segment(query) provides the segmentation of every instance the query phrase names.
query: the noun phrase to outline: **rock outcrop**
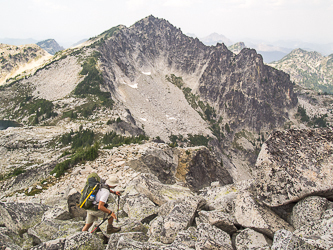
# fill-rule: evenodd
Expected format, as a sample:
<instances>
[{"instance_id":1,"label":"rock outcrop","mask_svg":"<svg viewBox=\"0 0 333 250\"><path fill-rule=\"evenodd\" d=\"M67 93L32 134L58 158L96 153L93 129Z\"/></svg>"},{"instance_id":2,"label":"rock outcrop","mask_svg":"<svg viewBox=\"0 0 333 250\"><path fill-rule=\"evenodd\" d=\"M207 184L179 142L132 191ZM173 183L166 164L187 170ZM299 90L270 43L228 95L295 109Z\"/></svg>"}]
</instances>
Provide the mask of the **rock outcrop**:
<instances>
[{"instance_id":1,"label":"rock outcrop","mask_svg":"<svg viewBox=\"0 0 333 250\"><path fill-rule=\"evenodd\" d=\"M256 179L256 189L258 198L269 206L278 206L299 200L304 197L319 194L326 197L332 197L333 193L332 160L332 148L333 132L331 128L325 128L321 129L290 130L274 132L264 144L260 153L255 167L253 173Z\"/></svg>"},{"instance_id":2,"label":"rock outcrop","mask_svg":"<svg viewBox=\"0 0 333 250\"><path fill-rule=\"evenodd\" d=\"M46 39L48 40L41 41L37 43L36 44L41 47L41 48L45 50L52 55L59 51L64 50L64 48L57 43L54 39Z\"/></svg>"},{"instance_id":3,"label":"rock outcrop","mask_svg":"<svg viewBox=\"0 0 333 250\"><path fill-rule=\"evenodd\" d=\"M205 147L196 147L192 148L177 149L173 148L159 149L157 148L147 151L145 155L141 156L139 159L130 161L128 165L135 170L145 173L151 173L158 177L159 181L165 184L173 184L180 181L186 184L191 190L196 191L208 186L213 182L218 182L222 185L230 184L233 183L233 179L223 165L224 164L219 163L209 150Z\"/></svg>"},{"instance_id":4,"label":"rock outcrop","mask_svg":"<svg viewBox=\"0 0 333 250\"><path fill-rule=\"evenodd\" d=\"M333 89L332 83L333 77L332 78L333 69L332 65L333 59L333 54L328 56L324 56L316 51L306 51L302 49L295 49L285 56L279 61L270 63L271 66L279 70L281 70L289 74L292 81L303 87L313 89L318 92L318 91L323 92L332 93Z\"/></svg>"},{"instance_id":5,"label":"rock outcrop","mask_svg":"<svg viewBox=\"0 0 333 250\"><path fill-rule=\"evenodd\" d=\"M14 80L22 79L35 71L50 59L52 56L44 50L38 46L34 44L21 45L17 46L4 44L0 44L0 80L0 86L7 82L11 82ZM13 78L10 80L8 79Z\"/></svg>"}]
</instances>

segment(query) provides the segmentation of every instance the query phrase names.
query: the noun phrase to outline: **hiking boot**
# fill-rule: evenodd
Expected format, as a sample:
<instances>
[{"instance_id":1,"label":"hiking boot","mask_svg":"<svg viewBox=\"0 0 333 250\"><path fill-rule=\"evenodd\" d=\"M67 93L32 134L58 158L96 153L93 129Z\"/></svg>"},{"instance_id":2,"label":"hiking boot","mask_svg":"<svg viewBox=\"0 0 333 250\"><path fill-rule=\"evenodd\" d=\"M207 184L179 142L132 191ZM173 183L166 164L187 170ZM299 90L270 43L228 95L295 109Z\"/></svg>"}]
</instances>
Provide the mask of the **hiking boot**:
<instances>
[{"instance_id":1,"label":"hiking boot","mask_svg":"<svg viewBox=\"0 0 333 250\"><path fill-rule=\"evenodd\" d=\"M113 227L113 225L108 225L107 228L107 234L110 234L115 233L120 231L122 229L119 227Z\"/></svg>"}]
</instances>

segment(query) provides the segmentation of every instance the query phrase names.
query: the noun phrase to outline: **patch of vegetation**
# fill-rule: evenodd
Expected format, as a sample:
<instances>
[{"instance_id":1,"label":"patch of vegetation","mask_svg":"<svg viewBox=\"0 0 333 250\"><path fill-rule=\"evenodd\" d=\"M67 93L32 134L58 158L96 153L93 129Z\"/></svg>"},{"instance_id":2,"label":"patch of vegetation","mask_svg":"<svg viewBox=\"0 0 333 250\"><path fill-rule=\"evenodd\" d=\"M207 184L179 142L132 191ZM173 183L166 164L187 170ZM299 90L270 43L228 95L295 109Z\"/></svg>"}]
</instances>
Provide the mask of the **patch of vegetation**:
<instances>
[{"instance_id":1,"label":"patch of vegetation","mask_svg":"<svg viewBox=\"0 0 333 250\"><path fill-rule=\"evenodd\" d=\"M63 134L60 139L59 141L64 145L68 145L68 144L72 143L71 148L73 149L77 149L81 147L84 147L91 146L94 142L95 135L93 131L89 129L83 129L81 125L80 130L74 133L73 131Z\"/></svg>"},{"instance_id":2,"label":"patch of vegetation","mask_svg":"<svg viewBox=\"0 0 333 250\"><path fill-rule=\"evenodd\" d=\"M27 171L24 169L22 168L24 167L20 167L15 169L14 168L13 172L5 174L0 174L0 181L14 177Z\"/></svg>"},{"instance_id":3,"label":"patch of vegetation","mask_svg":"<svg viewBox=\"0 0 333 250\"><path fill-rule=\"evenodd\" d=\"M183 77L178 77L173 74L169 75L171 76L166 75L166 80L177 86L180 89L182 89L183 85L184 87L184 82L182 78Z\"/></svg>"},{"instance_id":4,"label":"patch of vegetation","mask_svg":"<svg viewBox=\"0 0 333 250\"><path fill-rule=\"evenodd\" d=\"M306 109L305 111L304 107L298 106L298 110L295 116L298 118L300 118L301 121L307 123L307 126L312 127L327 127L327 123L326 118L329 116L326 114L322 115L318 117L319 116L313 116L315 117L311 118L306 114Z\"/></svg>"},{"instance_id":5,"label":"patch of vegetation","mask_svg":"<svg viewBox=\"0 0 333 250\"><path fill-rule=\"evenodd\" d=\"M187 146L192 146L190 147L199 146L204 146L208 147L208 144L211 139L210 137L201 135L196 135L188 134L186 139L183 135L170 135L168 139L172 142L168 145L171 147L175 147L180 146L180 147Z\"/></svg>"},{"instance_id":6,"label":"patch of vegetation","mask_svg":"<svg viewBox=\"0 0 333 250\"><path fill-rule=\"evenodd\" d=\"M97 96L101 102L101 105L112 109L114 103L109 92L104 92L100 90L100 86L104 84L103 78L101 74L96 67L97 65L97 61L100 56L100 52L93 52L92 56L88 57L82 65L83 68L80 74L85 76L84 80L77 85L74 91L74 94L80 97L86 97L87 94L89 94Z\"/></svg>"},{"instance_id":7,"label":"patch of vegetation","mask_svg":"<svg viewBox=\"0 0 333 250\"><path fill-rule=\"evenodd\" d=\"M95 160L98 156L99 143L95 143L94 146L89 146L85 148L81 147L77 149L70 159L69 159L57 164L54 169L50 172L51 175L56 174L55 177L57 177L57 178L61 176L65 173L65 171L71 168L79 163L83 163L86 161L91 161Z\"/></svg>"},{"instance_id":8,"label":"patch of vegetation","mask_svg":"<svg viewBox=\"0 0 333 250\"><path fill-rule=\"evenodd\" d=\"M26 113L28 113L29 115L36 114L30 118L29 120L30 124L35 125L39 123L39 121L47 119L58 116L58 114L53 110L54 106L52 102L44 99L32 99L32 97L28 95L24 95L26 96L21 99L20 105L19 103L20 108L17 112L19 113L15 115L18 115Z\"/></svg>"},{"instance_id":9,"label":"patch of vegetation","mask_svg":"<svg viewBox=\"0 0 333 250\"><path fill-rule=\"evenodd\" d=\"M62 118L66 118L69 117L71 119L77 119L78 115L75 111L71 110L70 111L64 112L62 116Z\"/></svg>"},{"instance_id":10,"label":"patch of vegetation","mask_svg":"<svg viewBox=\"0 0 333 250\"><path fill-rule=\"evenodd\" d=\"M103 136L102 141L106 146L103 148L108 149L112 149L113 147L117 147L126 144L128 145L134 143L142 143L143 140L149 140L149 137L148 137L144 135L134 136L128 137L116 134L113 130L112 132L107 133Z\"/></svg>"},{"instance_id":11,"label":"patch of vegetation","mask_svg":"<svg viewBox=\"0 0 333 250\"><path fill-rule=\"evenodd\" d=\"M114 123L118 123L122 122L121 118L119 117L115 120L116 119L110 120L107 121L107 125L110 125Z\"/></svg>"}]
</instances>

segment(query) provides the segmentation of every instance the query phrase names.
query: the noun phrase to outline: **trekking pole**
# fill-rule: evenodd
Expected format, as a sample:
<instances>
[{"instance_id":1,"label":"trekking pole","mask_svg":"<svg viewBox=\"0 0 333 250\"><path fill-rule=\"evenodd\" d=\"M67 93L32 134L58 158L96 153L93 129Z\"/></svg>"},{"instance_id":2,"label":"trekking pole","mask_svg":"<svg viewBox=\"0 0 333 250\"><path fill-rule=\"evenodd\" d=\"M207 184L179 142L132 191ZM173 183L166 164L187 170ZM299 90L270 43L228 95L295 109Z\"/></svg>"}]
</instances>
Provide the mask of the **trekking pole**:
<instances>
[{"instance_id":1,"label":"trekking pole","mask_svg":"<svg viewBox=\"0 0 333 250\"><path fill-rule=\"evenodd\" d=\"M102 222L94 228L91 232L92 233L99 228L99 226L103 224L105 221L109 219L108 215L106 218L104 218Z\"/></svg>"},{"instance_id":2,"label":"trekking pole","mask_svg":"<svg viewBox=\"0 0 333 250\"><path fill-rule=\"evenodd\" d=\"M116 222L119 222L118 218L119 210L120 197L118 194L118 200L117 213L117 217L116 215L117 219L116 217Z\"/></svg>"}]
</instances>

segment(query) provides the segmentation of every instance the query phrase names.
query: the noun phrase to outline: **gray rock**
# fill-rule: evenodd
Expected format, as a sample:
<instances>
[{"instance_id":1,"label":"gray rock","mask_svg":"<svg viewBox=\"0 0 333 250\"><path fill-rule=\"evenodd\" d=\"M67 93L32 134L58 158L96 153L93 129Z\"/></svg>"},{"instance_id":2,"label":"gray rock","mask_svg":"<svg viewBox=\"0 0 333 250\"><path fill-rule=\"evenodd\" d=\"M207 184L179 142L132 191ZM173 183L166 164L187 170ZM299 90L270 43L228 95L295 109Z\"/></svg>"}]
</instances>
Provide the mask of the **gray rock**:
<instances>
[{"instance_id":1,"label":"gray rock","mask_svg":"<svg viewBox=\"0 0 333 250\"><path fill-rule=\"evenodd\" d=\"M297 201L304 197L312 195L320 195L328 198L333 196L333 188L331 184L333 183L332 168L333 154L332 156L333 143L332 145L333 131L329 128L320 128L316 129L290 130L274 132L270 137L263 145L253 171L253 175L256 180L256 189L259 199L269 206L278 206Z\"/></svg>"},{"instance_id":2,"label":"gray rock","mask_svg":"<svg viewBox=\"0 0 333 250\"><path fill-rule=\"evenodd\" d=\"M64 238L68 236L76 233L81 231L85 223L81 222L64 221L56 220L45 220L28 229L28 233L29 235L34 237L36 243L40 244L40 243L60 238Z\"/></svg>"},{"instance_id":3,"label":"gray rock","mask_svg":"<svg viewBox=\"0 0 333 250\"><path fill-rule=\"evenodd\" d=\"M308 197L298 202L293 208L291 220L292 220L292 224L296 230L303 226L309 224L309 222L319 220L322 216L323 212L325 211L327 206L327 202L328 202L326 198L315 196L311 196L313 197Z\"/></svg>"},{"instance_id":4,"label":"gray rock","mask_svg":"<svg viewBox=\"0 0 333 250\"><path fill-rule=\"evenodd\" d=\"M272 241L262 234L255 231L249 228L246 229L241 231L240 231L235 238L235 245L237 250L242 250L253 249L251 250L258 249L265 249L270 250L271 244L272 246Z\"/></svg>"},{"instance_id":5,"label":"gray rock","mask_svg":"<svg viewBox=\"0 0 333 250\"><path fill-rule=\"evenodd\" d=\"M195 243L197 239L197 229L194 227L190 227L186 230L180 231L177 235L175 240L174 241L170 246L177 247L177 246L181 246L185 249L187 248L194 249L195 247Z\"/></svg>"},{"instance_id":6,"label":"gray rock","mask_svg":"<svg viewBox=\"0 0 333 250\"><path fill-rule=\"evenodd\" d=\"M210 187L203 189L199 196L206 198L207 203L206 210L218 210L227 213L233 213L235 209L234 202L238 194L251 189L253 184L253 180L245 180L247 181L242 181L232 184L221 187Z\"/></svg>"},{"instance_id":7,"label":"gray rock","mask_svg":"<svg viewBox=\"0 0 333 250\"><path fill-rule=\"evenodd\" d=\"M197 148L190 148L184 149L182 153L179 157L179 163L177 169L176 175L177 179L185 182L189 187L195 191L197 191L205 187L209 187L212 182L218 181L221 186L233 183L233 179L225 167L221 163L217 161L208 148L204 147L199 147Z\"/></svg>"},{"instance_id":8,"label":"gray rock","mask_svg":"<svg viewBox=\"0 0 333 250\"><path fill-rule=\"evenodd\" d=\"M294 231L294 228L285 221L278 216L270 209L264 205L257 202L251 193L245 191L242 193L238 194L235 200L235 209L234 216L238 224L246 228L251 228L268 236L271 238L273 238L274 233L279 230L283 229L291 231Z\"/></svg>"},{"instance_id":9,"label":"gray rock","mask_svg":"<svg viewBox=\"0 0 333 250\"><path fill-rule=\"evenodd\" d=\"M175 184L176 182L175 176L176 170L178 163L178 150L174 148L169 147L164 149L159 148L155 148L151 149L143 155L138 159L132 160L127 163L131 168L139 172L144 173L149 173L155 175L161 183L166 184Z\"/></svg>"},{"instance_id":10,"label":"gray rock","mask_svg":"<svg viewBox=\"0 0 333 250\"><path fill-rule=\"evenodd\" d=\"M148 236L145 234L141 232L133 232L129 233L119 233L111 234L110 239L109 237L108 245L106 249L107 250L112 250L117 249L117 246L120 239L122 237L136 241L143 242L147 242L148 240Z\"/></svg>"},{"instance_id":11,"label":"gray rock","mask_svg":"<svg viewBox=\"0 0 333 250\"><path fill-rule=\"evenodd\" d=\"M139 221L132 219L128 218L124 218L126 219L119 220L119 223L115 223L115 225L121 227L121 233L129 233L140 232L146 234L148 230L148 226L143 224ZM101 230L106 232L107 226L107 222L105 222L101 227L100 226Z\"/></svg>"},{"instance_id":12,"label":"gray rock","mask_svg":"<svg viewBox=\"0 0 333 250\"><path fill-rule=\"evenodd\" d=\"M206 223L201 223L203 224L198 225L197 232L197 240L195 244L195 249L198 250L210 250L208 249L215 250L222 249L229 250L233 250L233 249L230 236L225 232L211 225Z\"/></svg>"},{"instance_id":13,"label":"gray rock","mask_svg":"<svg viewBox=\"0 0 333 250\"><path fill-rule=\"evenodd\" d=\"M123 209L127 214L129 218L141 221L142 222L148 222L157 216L158 211L159 207L158 207L151 201L145 196L140 194L136 194L138 195L128 196L130 197L125 197L125 203L123 207Z\"/></svg>"},{"instance_id":14,"label":"gray rock","mask_svg":"<svg viewBox=\"0 0 333 250\"><path fill-rule=\"evenodd\" d=\"M179 231L186 229L193 223L196 211L205 204L205 200L199 197L187 197L173 200L161 206L159 211L159 215L163 217L163 222L160 237L160 241L163 243L169 244L174 241ZM150 230L154 232L154 227L152 224ZM158 223L157 228L160 232L160 226Z\"/></svg>"},{"instance_id":15,"label":"gray rock","mask_svg":"<svg viewBox=\"0 0 333 250\"><path fill-rule=\"evenodd\" d=\"M92 234L88 232L81 232L67 237L64 245L64 249L69 250L71 249L76 250L91 250L102 249L106 248L103 245L103 240L102 240L94 234Z\"/></svg>"},{"instance_id":16,"label":"gray rock","mask_svg":"<svg viewBox=\"0 0 333 250\"><path fill-rule=\"evenodd\" d=\"M15 238L17 239L22 237L9 230L4 228L0 228L0 249L7 249L7 248L15 250L19 250L23 249L16 243L18 243L17 240L12 239ZM21 239L20 242L21 244Z\"/></svg>"},{"instance_id":17,"label":"gray rock","mask_svg":"<svg viewBox=\"0 0 333 250\"><path fill-rule=\"evenodd\" d=\"M302 239L296 236L292 233L290 231L284 230L278 230L274 235L273 244L271 248L273 250L316 250L320 249L316 247L307 243Z\"/></svg>"},{"instance_id":18,"label":"gray rock","mask_svg":"<svg viewBox=\"0 0 333 250\"><path fill-rule=\"evenodd\" d=\"M141 250L155 250L160 249L161 246L164 246L160 243L153 243L136 241L132 239L123 236L119 238L117 245L115 249L120 250L134 249Z\"/></svg>"},{"instance_id":19,"label":"gray rock","mask_svg":"<svg viewBox=\"0 0 333 250\"><path fill-rule=\"evenodd\" d=\"M66 239L62 238L59 239L53 240L52 240L45 242L42 243L34 247L30 249L32 250L63 250L64 248Z\"/></svg>"},{"instance_id":20,"label":"gray rock","mask_svg":"<svg viewBox=\"0 0 333 250\"><path fill-rule=\"evenodd\" d=\"M197 214L199 214L199 219L200 219L202 223L208 223L211 225L215 226L231 235L237 231L237 228L233 225L237 223L235 219L232 215L225 213L221 211L213 210L215 211L201 211Z\"/></svg>"},{"instance_id":21,"label":"gray rock","mask_svg":"<svg viewBox=\"0 0 333 250\"><path fill-rule=\"evenodd\" d=\"M0 214L4 222L5 226L9 229L13 230L15 232L22 232L26 230L40 222L44 213L49 207L41 204L25 203L0 203Z\"/></svg>"},{"instance_id":22,"label":"gray rock","mask_svg":"<svg viewBox=\"0 0 333 250\"><path fill-rule=\"evenodd\" d=\"M86 210L83 209L78 207L77 204L79 204L80 196L81 196L79 192L75 192L77 193L70 194L67 199L68 206L68 210L71 215L72 218L85 219L87 214Z\"/></svg>"},{"instance_id":23,"label":"gray rock","mask_svg":"<svg viewBox=\"0 0 333 250\"><path fill-rule=\"evenodd\" d=\"M295 235L301 238L305 241L312 245L316 246L320 248L327 249L333 248L333 217L326 216L324 213L322 218L318 220L311 220L309 221L298 229L294 231L294 235Z\"/></svg>"},{"instance_id":24,"label":"gray rock","mask_svg":"<svg viewBox=\"0 0 333 250\"><path fill-rule=\"evenodd\" d=\"M172 200L179 198L193 195L191 191L187 188L177 185L166 185L161 183L154 175L150 174L141 174L141 175L132 180L132 181L128 186L134 187L139 193L143 194L149 198L152 202L160 206L165 203Z\"/></svg>"},{"instance_id":25,"label":"gray rock","mask_svg":"<svg viewBox=\"0 0 333 250\"><path fill-rule=\"evenodd\" d=\"M163 216L157 216L155 219L150 222L149 227L148 234L150 243L151 242L161 242L161 236L163 232L164 218Z\"/></svg>"},{"instance_id":26,"label":"gray rock","mask_svg":"<svg viewBox=\"0 0 333 250\"><path fill-rule=\"evenodd\" d=\"M182 149L177 149L168 147L163 149L157 148L150 150L144 155L137 159L131 161L127 164L135 170L144 173L149 173L153 174L164 184L175 184L177 180L184 182L189 187L193 190L197 191L205 187L210 186L211 183L217 181L222 185L230 184L233 183L232 178L228 172L216 159L206 147L197 147Z\"/></svg>"},{"instance_id":27,"label":"gray rock","mask_svg":"<svg viewBox=\"0 0 333 250\"><path fill-rule=\"evenodd\" d=\"M71 214L69 212L57 207L52 207L51 209L47 210L44 214L42 218L42 220L50 220L54 219L61 220L67 220L71 219Z\"/></svg>"}]
</instances>

